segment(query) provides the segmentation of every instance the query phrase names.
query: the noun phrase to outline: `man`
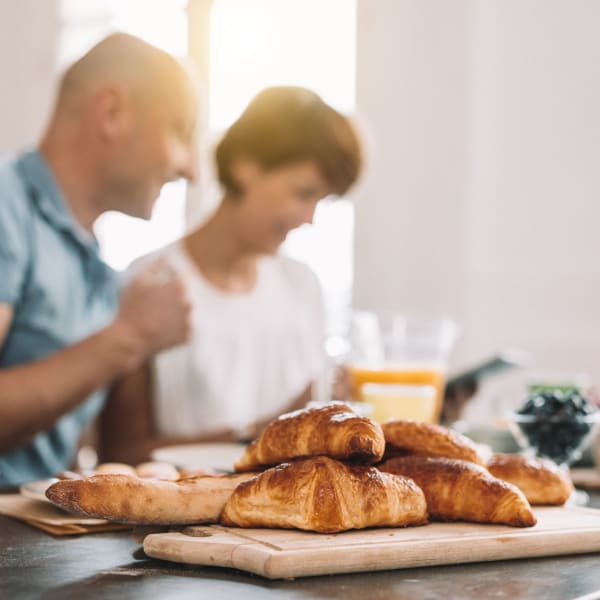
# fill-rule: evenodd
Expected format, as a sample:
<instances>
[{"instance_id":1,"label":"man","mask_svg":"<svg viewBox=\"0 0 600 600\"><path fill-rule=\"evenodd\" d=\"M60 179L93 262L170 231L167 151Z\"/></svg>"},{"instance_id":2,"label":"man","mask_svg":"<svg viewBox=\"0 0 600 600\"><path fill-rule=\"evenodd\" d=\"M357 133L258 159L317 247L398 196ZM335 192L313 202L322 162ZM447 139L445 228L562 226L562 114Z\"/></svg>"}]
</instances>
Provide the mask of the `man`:
<instances>
[{"instance_id":1,"label":"man","mask_svg":"<svg viewBox=\"0 0 600 600\"><path fill-rule=\"evenodd\" d=\"M196 175L193 142L196 117L196 92L184 68L173 57L132 36L116 33L101 42L64 73L49 126L38 149L0 165L0 487L13 486L66 469L73 458L82 429L102 410L106 386L144 362L153 353L186 340L188 329L188 305L181 280L169 274L166 265L154 265L131 283L119 299L114 273L99 259L97 243L92 232L94 222L104 211L113 210L148 219L163 184L182 177L192 181Z\"/></svg>"}]
</instances>

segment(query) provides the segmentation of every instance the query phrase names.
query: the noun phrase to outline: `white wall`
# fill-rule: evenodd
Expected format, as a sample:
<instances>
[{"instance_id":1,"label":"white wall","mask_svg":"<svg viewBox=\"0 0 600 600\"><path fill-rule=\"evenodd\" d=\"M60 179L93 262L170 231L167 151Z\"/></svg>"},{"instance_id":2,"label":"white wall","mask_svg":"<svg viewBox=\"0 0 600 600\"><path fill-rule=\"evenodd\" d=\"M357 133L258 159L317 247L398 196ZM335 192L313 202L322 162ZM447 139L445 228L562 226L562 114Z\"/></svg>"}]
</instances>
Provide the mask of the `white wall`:
<instances>
[{"instance_id":1,"label":"white wall","mask_svg":"<svg viewBox=\"0 0 600 600\"><path fill-rule=\"evenodd\" d=\"M364 308L433 311L447 310L463 320L464 334L454 364L470 363L506 344L530 350L534 368L589 372L600 385L600 202L600 38L597 34L600 4L592 0L459 0L358 0L358 108L371 126L375 154L373 166L357 198L355 304Z\"/></svg>"},{"instance_id":2,"label":"white wall","mask_svg":"<svg viewBox=\"0 0 600 600\"><path fill-rule=\"evenodd\" d=\"M524 2L483 2L476 13L472 56L474 71L469 221L469 278L468 311L473 329L473 347L510 342L531 348L538 361L547 367L590 370L600 384L600 240L598 233L600 218L600 73L600 39L597 33L600 4L591 0L562 1L528 0ZM475 332L483 339L474 340Z\"/></svg>"},{"instance_id":3,"label":"white wall","mask_svg":"<svg viewBox=\"0 0 600 600\"><path fill-rule=\"evenodd\" d=\"M55 68L59 29L57 5L59 0L0 0L0 72L2 79L2 89L0 93L0 154L14 152L37 142L45 125L53 99L56 73Z\"/></svg>"},{"instance_id":4,"label":"white wall","mask_svg":"<svg viewBox=\"0 0 600 600\"><path fill-rule=\"evenodd\" d=\"M357 106L369 126L373 145L370 168L356 199L356 239L355 306L365 308L448 311L458 313L462 310L464 289L465 163L467 44L465 9L458 3L410 2L403 0L358 1Z\"/></svg>"}]
</instances>

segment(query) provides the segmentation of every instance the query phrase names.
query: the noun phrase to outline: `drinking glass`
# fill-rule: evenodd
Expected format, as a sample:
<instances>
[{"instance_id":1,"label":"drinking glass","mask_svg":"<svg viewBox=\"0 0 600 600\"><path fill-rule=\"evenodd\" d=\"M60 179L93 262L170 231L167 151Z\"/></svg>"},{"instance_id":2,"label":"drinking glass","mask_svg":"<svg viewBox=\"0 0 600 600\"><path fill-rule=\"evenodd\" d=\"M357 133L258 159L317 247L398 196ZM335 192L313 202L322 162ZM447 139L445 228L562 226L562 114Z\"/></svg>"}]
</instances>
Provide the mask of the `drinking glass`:
<instances>
[{"instance_id":1,"label":"drinking glass","mask_svg":"<svg viewBox=\"0 0 600 600\"><path fill-rule=\"evenodd\" d=\"M347 362L351 379L352 395L354 400L372 403L375 415L388 418L409 418L434 422L438 420L441 411L449 353L457 338L458 328L455 322L448 317L418 316L361 311L353 314L350 333L350 350Z\"/></svg>"}]
</instances>

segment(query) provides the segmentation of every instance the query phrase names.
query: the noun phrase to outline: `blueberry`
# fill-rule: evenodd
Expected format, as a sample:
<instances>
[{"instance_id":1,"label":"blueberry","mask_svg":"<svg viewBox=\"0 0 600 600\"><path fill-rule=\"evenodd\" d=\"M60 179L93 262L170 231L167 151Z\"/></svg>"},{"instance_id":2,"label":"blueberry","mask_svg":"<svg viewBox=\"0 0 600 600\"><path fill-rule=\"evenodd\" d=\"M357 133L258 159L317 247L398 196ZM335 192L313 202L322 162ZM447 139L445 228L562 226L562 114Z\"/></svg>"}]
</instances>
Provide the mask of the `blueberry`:
<instances>
[{"instance_id":1,"label":"blueberry","mask_svg":"<svg viewBox=\"0 0 600 600\"><path fill-rule=\"evenodd\" d=\"M535 417L535 422L529 423L522 423L520 427L530 446L536 449L537 454L548 457L560 463L565 462L570 458L591 429L591 425L580 419L594 412L595 408L575 389L557 390L535 390L516 413Z\"/></svg>"}]
</instances>

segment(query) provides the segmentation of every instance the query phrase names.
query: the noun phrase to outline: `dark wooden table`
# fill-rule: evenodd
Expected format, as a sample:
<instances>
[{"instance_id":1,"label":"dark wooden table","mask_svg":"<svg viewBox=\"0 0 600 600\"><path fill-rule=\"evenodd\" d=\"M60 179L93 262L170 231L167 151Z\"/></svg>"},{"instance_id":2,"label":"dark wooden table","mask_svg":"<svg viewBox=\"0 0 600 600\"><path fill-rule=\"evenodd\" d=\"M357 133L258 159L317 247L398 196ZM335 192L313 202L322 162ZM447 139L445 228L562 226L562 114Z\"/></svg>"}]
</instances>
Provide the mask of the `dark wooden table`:
<instances>
[{"instance_id":1,"label":"dark wooden table","mask_svg":"<svg viewBox=\"0 0 600 600\"><path fill-rule=\"evenodd\" d=\"M95 534L73 537L57 538L9 518L0 517L0 599L40 598L57 600L103 598L152 600L157 598L180 599L208 599L213 600L286 598L296 600L307 598L342 598L346 600L395 599L493 599L568 600L588 595L600 589L600 553L544 559L520 560L321 577L279 581L271 581L230 569L191 567L145 558L136 558L144 531ZM600 495L593 495L591 504L600 508Z\"/></svg>"}]
</instances>

